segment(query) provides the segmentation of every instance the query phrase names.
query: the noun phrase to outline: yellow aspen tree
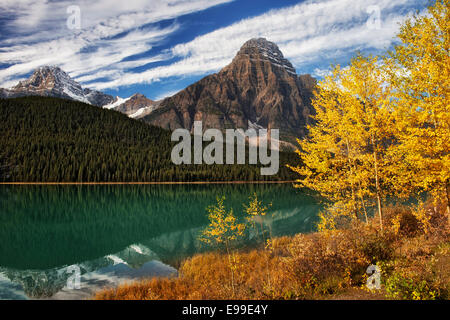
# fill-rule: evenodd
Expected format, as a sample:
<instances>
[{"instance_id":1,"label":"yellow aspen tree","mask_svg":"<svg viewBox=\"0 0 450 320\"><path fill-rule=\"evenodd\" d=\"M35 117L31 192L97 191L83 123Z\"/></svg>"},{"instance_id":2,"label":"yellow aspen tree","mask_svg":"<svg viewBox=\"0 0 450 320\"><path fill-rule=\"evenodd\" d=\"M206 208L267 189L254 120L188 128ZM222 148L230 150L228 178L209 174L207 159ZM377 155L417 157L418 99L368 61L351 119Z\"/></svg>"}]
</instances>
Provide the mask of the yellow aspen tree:
<instances>
[{"instance_id":1,"label":"yellow aspen tree","mask_svg":"<svg viewBox=\"0 0 450 320\"><path fill-rule=\"evenodd\" d=\"M320 82L314 96L313 103L317 115L313 116L314 123L308 127L308 136L299 142L300 147L297 151L302 161L302 166L290 168L300 175L297 186L304 187L317 191L321 195L345 210L353 212L356 217L361 210L368 221L366 207L371 203L375 203L377 207L381 230L382 228L382 202L387 193L386 186L389 179L386 175L388 163L385 154L388 142L391 138L390 122L391 118L388 106L389 96L389 89L386 85L385 73L380 66L376 57L368 57L356 56L348 68L335 67L331 75Z\"/></svg>"},{"instance_id":2,"label":"yellow aspen tree","mask_svg":"<svg viewBox=\"0 0 450 320\"><path fill-rule=\"evenodd\" d=\"M247 205L244 204L244 209L245 213L249 216L247 217L248 221L252 224L255 229L257 229L255 223L259 222L260 226L261 238L266 246L266 242L264 232L263 220L266 215L268 211L268 207L263 204L261 200L259 200L257 194L255 193L249 197L249 204Z\"/></svg>"},{"instance_id":3,"label":"yellow aspen tree","mask_svg":"<svg viewBox=\"0 0 450 320\"><path fill-rule=\"evenodd\" d=\"M268 210L271 205L265 206L261 200L260 201L256 193L249 197L249 205L244 204L244 210L248 217L248 221L256 228L256 222L259 222L261 230L261 236L264 245L264 249L271 252L273 248L272 243L272 234L269 228L269 239L266 240L264 234L265 232L263 222L263 218L268 214ZM265 252L266 256L267 283L271 288L271 279L269 263L269 256Z\"/></svg>"},{"instance_id":4,"label":"yellow aspen tree","mask_svg":"<svg viewBox=\"0 0 450 320\"><path fill-rule=\"evenodd\" d=\"M437 199L443 199L447 204L447 210L450 214L450 78L450 0L437 0L433 5L429 7L426 15L417 15L403 24L398 37L401 42L391 53L387 63L392 67L391 81L395 91L395 115L398 143L394 150L397 162L403 166L403 170L398 170L397 185L407 191L415 187L431 193Z\"/></svg>"},{"instance_id":5,"label":"yellow aspen tree","mask_svg":"<svg viewBox=\"0 0 450 320\"><path fill-rule=\"evenodd\" d=\"M341 83L344 92L352 98L347 102L351 105L349 109L352 114L348 115L352 120L350 125L353 132L353 140L358 149L355 156L357 164L357 177L360 188L359 192L364 195L375 198L381 230L383 229L382 216L382 201L390 192L389 184L390 180L389 169L394 165L386 156L388 147L393 142L392 119L392 113L390 107L391 89L387 84L387 73L376 57L365 57L358 56L352 60L349 67L342 72Z\"/></svg>"},{"instance_id":6,"label":"yellow aspen tree","mask_svg":"<svg viewBox=\"0 0 450 320\"><path fill-rule=\"evenodd\" d=\"M323 197L335 203L343 200L347 205L352 198L353 200L351 184L349 180L350 171L348 167L349 164L346 140L341 138L345 133L340 125L345 112L341 107L340 102L343 98L339 89L337 81L340 71L339 65L330 76L325 78L319 85L319 89L315 94L313 104L316 110L316 114L313 118L316 124L308 126L309 135L303 141L297 140L301 148L296 151L302 159L303 166L295 167L290 168L299 174L302 178L297 181L297 187L305 187L316 191ZM353 203L350 203L349 211L352 211Z\"/></svg>"},{"instance_id":7,"label":"yellow aspen tree","mask_svg":"<svg viewBox=\"0 0 450 320\"><path fill-rule=\"evenodd\" d=\"M229 262L229 266L231 273L231 281L233 296L235 295L235 271L237 268L236 258L232 249L232 243L244 235L245 228L245 224L239 223L233 213L232 208L228 213L224 203L226 197L216 197L217 205L212 205L207 208L210 224L203 230L199 239L203 242L218 245L225 245L226 250Z\"/></svg>"}]
</instances>

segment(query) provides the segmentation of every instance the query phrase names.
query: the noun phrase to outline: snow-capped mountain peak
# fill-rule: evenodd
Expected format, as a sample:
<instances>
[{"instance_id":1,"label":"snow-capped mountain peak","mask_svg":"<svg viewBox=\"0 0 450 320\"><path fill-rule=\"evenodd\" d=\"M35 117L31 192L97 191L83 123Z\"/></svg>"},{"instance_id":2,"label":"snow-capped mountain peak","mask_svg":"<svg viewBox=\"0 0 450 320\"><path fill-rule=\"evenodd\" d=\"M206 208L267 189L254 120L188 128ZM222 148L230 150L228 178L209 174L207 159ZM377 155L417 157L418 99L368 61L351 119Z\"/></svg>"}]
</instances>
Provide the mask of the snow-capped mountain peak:
<instances>
[{"instance_id":1,"label":"snow-capped mountain peak","mask_svg":"<svg viewBox=\"0 0 450 320\"><path fill-rule=\"evenodd\" d=\"M39 68L33 73L29 79L19 82L19 84L12 88L15 91L54 91L68 96L74 100L83 101L81 102L89 103L85 96L82 88L80 84L70 78L70 76L58 67L54 66L45 66Z\"/></svg>"},{"instance_id":2,"label":"snow-capped mountain peak","mask_svg":"<svg viewBox=\"0 0 450 320\"><path fill-rule=\"evenodd\" d=\"M35 70L31 76L27 80L21 81L15 86L10 89L2 89L1 96L8 98L9 97L16 97L32 95L57 97L75 100L94 105L99 106L110 103L115 99L112 96L96 91L88 89L83 89L81 85L70 77L69 75L57 66L42 66Z\"/></svg>"}]
</instances>

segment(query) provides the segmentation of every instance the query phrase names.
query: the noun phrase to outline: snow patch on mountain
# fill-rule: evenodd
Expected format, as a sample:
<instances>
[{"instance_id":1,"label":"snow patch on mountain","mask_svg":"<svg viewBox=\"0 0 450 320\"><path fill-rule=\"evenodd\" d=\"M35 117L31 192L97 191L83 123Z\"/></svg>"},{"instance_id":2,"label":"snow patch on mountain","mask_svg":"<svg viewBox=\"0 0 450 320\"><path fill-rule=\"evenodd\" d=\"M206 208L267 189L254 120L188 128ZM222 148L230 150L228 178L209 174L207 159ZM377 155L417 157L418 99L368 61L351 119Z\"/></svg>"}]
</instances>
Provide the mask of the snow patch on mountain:
<instances>
[{"instance_id":1,"label":"snow patch on mountain","mask_svg":"<svg viewBox=\"0 0 450 320\"><path fill-rule=\"evenodd\" d=\"M111 255L113 254L109 255L108 254L107 258L113 261L114 265L119 264L123 264L127 265L127 262L126 262L121 258L116 255Z\"/></svg>"},{"instance_id":2,"label":"snow patch on mountain","mask_svg":"<svg viewBox=\"0 0 450 320\"><path fill-rule=\"evenodd\" d=\"M131 96L127 98L122 98L118 96L116 96L116 98L114 102L103 106L103 108L108 109L113 109L126 102L131 98Z\"/></svg>"},{"instance_id":3,"label":"snow patch on mountain","mask_svg":"<svg viewBox=\"0 0 450 320\"><path fill-rule=\"evenodd\" d=\"M64 93L74 100L75 100L89 104L91 104L89 100L83 95L80 95L70 90L70 88L64 87L63 88L63 93Z\"/></svg>"},{"instance_id":4,"label":"snow patch on mountain","mask_svg":"<svg viewBox=\"0 0 450 320\"><path fill-rule=\"evenodd\" d=\"M137 118L144 115L148 114L152 112L156 109L156 106L154 105L152 105L150 106L138 109L135 113L129 115L130 118Z\"/></svg>"},{"instance_id":5,"label":"snow patch on mountain","mask_svg":"<svg viewBox=\"0 0 450 320\"><path fill-rule=\"evenodd\" d=\"M266 129L262 126L257 124L258 123L253 123L252 121L248 120L248 128L251 129L259 130L262 129Z\"/></svg>"}]
</instances>

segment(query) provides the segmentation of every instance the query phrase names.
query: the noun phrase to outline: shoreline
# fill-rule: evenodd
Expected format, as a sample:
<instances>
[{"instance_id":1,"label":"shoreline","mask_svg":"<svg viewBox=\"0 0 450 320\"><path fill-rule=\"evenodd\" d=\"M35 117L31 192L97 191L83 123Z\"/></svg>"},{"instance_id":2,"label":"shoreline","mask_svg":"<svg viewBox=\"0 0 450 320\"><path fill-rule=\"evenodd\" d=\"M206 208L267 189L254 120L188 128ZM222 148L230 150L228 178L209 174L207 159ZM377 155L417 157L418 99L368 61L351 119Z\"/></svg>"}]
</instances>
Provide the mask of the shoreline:
<instances>
[{"instance_id":1,"label":"shoreline","mask_svg":"<svg viewBox=\"0 0 450 320\"><path fill-rule=\"evenodd\" d=\"M191 185L195 185L218 184L281 184L294 183L297 181L197 181L195 182L0 182L0 185L184 185L182 184Z\"/></svg>"}]
</instances>

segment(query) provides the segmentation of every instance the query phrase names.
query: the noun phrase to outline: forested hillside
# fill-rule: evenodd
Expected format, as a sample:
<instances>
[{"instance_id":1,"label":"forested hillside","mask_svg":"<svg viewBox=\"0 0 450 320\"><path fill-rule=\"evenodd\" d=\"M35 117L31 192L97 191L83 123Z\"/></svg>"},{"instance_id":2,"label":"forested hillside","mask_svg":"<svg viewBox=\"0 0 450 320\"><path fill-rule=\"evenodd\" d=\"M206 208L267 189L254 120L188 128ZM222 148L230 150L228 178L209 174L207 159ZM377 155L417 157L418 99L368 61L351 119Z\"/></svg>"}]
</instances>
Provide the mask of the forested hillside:
<instances>
[{"instance_id":1,"label":"forested hillside","mask_svg":"<svg viewBox=\"0 0 450 320\"><path fill-rule=\"evenodd\" d=\"M295 155L288 153L280 153L280 170L277 176L261 176L258 166L242 165L188 165L176 166L171 163L170 156L173 144L170 140L170 132L129 118L121 113L92 106L79 102L55 98L35 97L26 97L11 99L0 99L0 181L21 182L126 182L203 181L264 180L292 180L293 176L283 164L296 162Z\"/></svg>"}]
</instances>

